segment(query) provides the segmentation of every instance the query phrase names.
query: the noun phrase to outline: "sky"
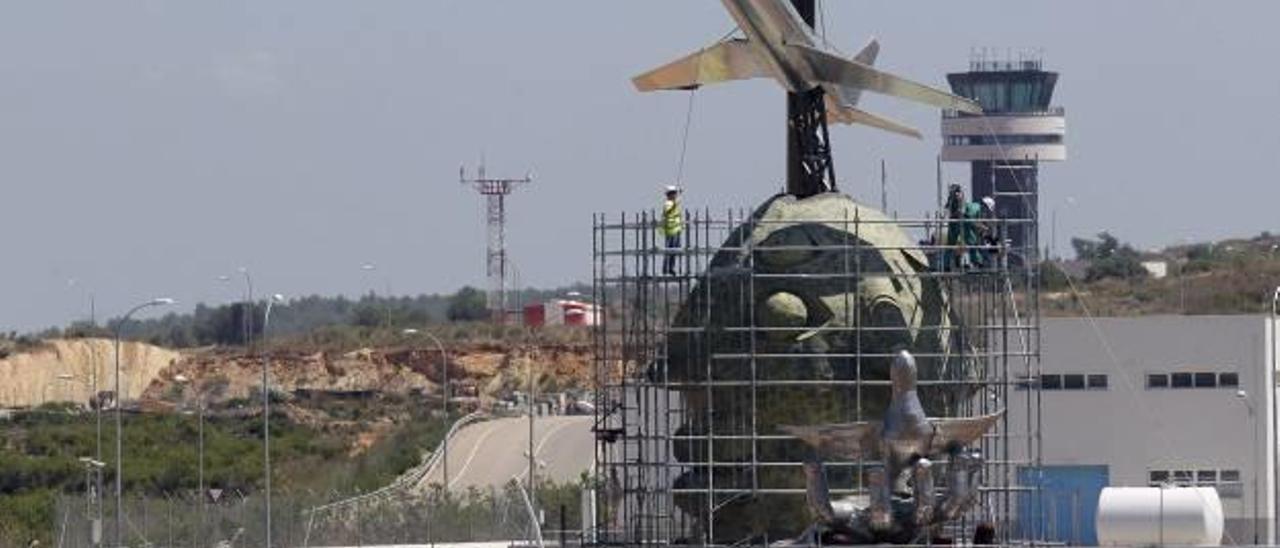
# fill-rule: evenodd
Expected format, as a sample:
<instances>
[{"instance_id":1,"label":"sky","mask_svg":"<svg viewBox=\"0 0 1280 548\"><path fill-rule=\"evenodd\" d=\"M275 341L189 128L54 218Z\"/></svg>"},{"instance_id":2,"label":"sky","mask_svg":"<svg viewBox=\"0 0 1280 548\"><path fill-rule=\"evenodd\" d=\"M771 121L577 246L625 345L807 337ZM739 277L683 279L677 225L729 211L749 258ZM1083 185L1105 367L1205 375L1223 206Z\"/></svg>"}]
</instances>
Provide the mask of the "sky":
<instances>
[{"instance_id":1,"label":"sky","mask_svg":"<svg viewBox=\"0 0 1280 548\"><path fill-rule=\"evenodd\" d=\"M213 2L51 0L0 3L0 294L0 330L28 331L87 317L91 294L100 318L119 314L136 303L161 294L179 299L178 311L237 299L244 290L237 268L246 267L259 294L443 293L484 282L485 229L482 198L458 182L458 166L486 160L489 174L536 177L509 199L509 252L523 286L552 287L590 279L591 214L655 208L661 186L675 180L689 98L686 92L639 94L629 77L715 42L734 28L719 2L711 0L384 0L229 0ZM1069 161L1041 168L1042 214L1057 210L1060 249L1070 237L1107 230L1142 248L1280 230L1280 74L1274 56L1280 49L1280 3L1265 1L887 2L824 0L826 39L847 53L876 36L883 44L878 66L944 88L944 73L964 70L974 48L1040 48L1047 68L1061 73L1055 103L1067 109ZM784 99L775 82L759 80L705 88L694 95L684 179L686 207L752 208L782 186L784 151ZM840 188L873 204L879 202L879 162L888 164L890 208L915 217L932 208L939 122L936 109L869 95L864 106L924 130L923 142L855 126L832 129ZM947 165L947 181L967 179L967 166Z\"/></svg>"}]
</instances>

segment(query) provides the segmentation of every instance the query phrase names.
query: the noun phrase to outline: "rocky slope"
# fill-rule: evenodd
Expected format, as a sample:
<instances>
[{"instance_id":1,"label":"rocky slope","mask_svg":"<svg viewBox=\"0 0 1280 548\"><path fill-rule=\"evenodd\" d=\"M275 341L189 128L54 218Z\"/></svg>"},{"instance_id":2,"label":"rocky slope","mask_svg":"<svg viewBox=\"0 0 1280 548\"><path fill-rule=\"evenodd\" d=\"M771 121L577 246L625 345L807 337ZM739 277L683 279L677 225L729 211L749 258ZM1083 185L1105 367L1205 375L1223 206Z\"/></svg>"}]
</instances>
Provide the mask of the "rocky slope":
<instances>
[{"instance_id":1,"label":"rocky slope","mask_svg":"<svg viewBox=\"0 0 1280 548\"><path fill-rule=\"evenodd\" d=\"M342 353L304 353L281 348L269 351L273 386L289 394L303 389L315 392L408 394L414 392L438 394L443 372L441 355L433 351L396 347L363 349ZM201 395L215 402L253 396L261 384L262 358L237 349L207 348L176 351L139 343L123 343L121 353L123 396L126 401L141 397L143 404L162 402L176 403L187 394L177 380L189 379ZM100 391L110 391L114 383L112 341L103 339L47 340L35 347L0 360L0 407L28 407L51 401L70 401L85 405L91 398L95 370ZM531 368L544 390L589 387L591 361L588 347L574 345L513 348L491 344L458 345L450 350L449 373L457 395L490 399L524 387Z\"/></svg>"}]
</instances>

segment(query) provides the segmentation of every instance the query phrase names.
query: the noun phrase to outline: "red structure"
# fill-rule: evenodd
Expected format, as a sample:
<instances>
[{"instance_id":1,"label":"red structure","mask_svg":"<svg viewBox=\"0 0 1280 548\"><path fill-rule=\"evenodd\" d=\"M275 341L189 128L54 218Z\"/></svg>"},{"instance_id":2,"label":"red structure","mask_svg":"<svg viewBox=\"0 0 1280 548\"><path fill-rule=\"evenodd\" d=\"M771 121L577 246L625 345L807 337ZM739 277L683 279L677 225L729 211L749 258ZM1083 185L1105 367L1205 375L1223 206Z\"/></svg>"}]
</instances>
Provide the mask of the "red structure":
<instances>
[{"instance_id":1,"label":"red structure","mask_svg":"<svg viewBox=\"0 0 1280 548\"><path fill-rule=\"evenodd\" d=\"M547 302L530 304L525 306L523 312L524 325L529 326L559 325L580 326L593 326L598 324L600 320L600 310L595 304L574 300L556 299Z\"/></svg>"}]
</instances>

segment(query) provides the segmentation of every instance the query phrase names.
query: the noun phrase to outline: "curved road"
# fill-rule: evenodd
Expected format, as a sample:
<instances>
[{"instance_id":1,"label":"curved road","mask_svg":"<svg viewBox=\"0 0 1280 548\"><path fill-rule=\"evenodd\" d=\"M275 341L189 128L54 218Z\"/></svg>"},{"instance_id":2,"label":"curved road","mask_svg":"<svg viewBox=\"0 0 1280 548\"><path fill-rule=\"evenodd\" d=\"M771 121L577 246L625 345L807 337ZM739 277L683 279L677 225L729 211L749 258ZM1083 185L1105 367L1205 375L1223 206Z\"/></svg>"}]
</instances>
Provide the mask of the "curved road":
<instances>
[{"instance_id":1,"label":"curved road","mask_svg":"<svg viewBox=\"0 0 1280 548\"><path fill-rule=\"evenodd\" d=\"M527 477L528 461L529 429L527 416L495 419L471 424L460 429L450 441L448 457L450 491L464 491L472 487L484 490L491 487L500 488L513 478L522 481ZM594 455L593 416L539 416L534 419L534 443L539 479L549 479L557 483L575 481L592 466ZM418 490L443 482L443 466L438 461L418 485Z\"/></svg>"}]
</instances>

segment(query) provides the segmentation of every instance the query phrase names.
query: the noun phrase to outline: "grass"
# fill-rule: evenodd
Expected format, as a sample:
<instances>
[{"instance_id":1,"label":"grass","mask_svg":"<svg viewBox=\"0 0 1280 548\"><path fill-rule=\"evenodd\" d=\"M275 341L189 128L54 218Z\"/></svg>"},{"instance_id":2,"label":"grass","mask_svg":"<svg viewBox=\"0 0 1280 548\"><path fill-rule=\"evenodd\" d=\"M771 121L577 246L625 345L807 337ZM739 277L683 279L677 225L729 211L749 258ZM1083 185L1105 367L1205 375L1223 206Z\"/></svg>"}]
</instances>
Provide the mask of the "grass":
<instances>
[{"instance_id":1,"label":"grass","mask_svg":"<svg viewBox=\"0 0 1280 548\"><path fill-rule=\"evenodd\" d=\"M306 425L289 420L284 413L272 413L272 439L273 493L348 493L377 489L420 461L421 455L439 442L447 428L448 421L429 415L422 400L378 398L362 402L322 402L326 406L356 413L366 419L359 422L321 420ZM83 493L84 470L77 458L96 454L94 415L51 404L17 416L0 429L0 546L25 546L33 539L50 546L57 495ZM198 486L198 424L195 416L176 414L127 414L123 422L125 456L122 476L126 496L152 496L195 491ZM230 408L214 409L205 421L205 487L252 493L262 488L261 416ZM103 428L104 483L114 484L115 430L111 415L106 415ZM375 422L386 426L387 434L363 451L353 450L353 440ZM310 409L314 413L323 413L325 409Z\"/></svg>"}]
</instances>

